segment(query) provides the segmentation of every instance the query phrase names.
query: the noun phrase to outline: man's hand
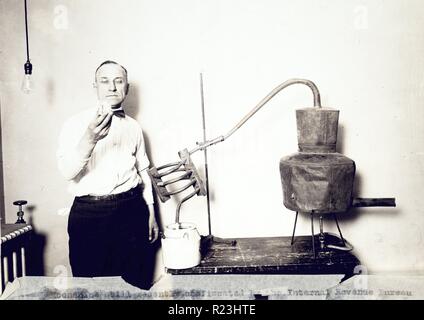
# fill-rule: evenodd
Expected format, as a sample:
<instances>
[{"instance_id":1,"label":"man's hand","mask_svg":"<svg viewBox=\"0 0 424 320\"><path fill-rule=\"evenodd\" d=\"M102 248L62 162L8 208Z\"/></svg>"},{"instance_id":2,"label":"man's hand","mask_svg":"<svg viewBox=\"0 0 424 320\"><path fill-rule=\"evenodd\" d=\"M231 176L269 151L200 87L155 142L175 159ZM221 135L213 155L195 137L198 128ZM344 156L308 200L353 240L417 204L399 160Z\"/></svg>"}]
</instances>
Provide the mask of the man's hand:
<instances>
[{"instance_id":1,"label":"man's hand","mask_svg":"<svg viewBox=\"0 0 424 320\"><path fill-rule=\"evenodd\" d=\"M113 113L109 112L101 115L96 114L95 118L91 121L85 133L78 144L77 149L82 159L87 159L91 157L91 154L97 143L101 139L107 136L111 125L112 117Z\"/></svg>"},{"instance_id":2,"label":"man's hand","mask_svg":"<svg viewBox=\"0 0 424 320\"><path fill-rule=\"evenodd\" d=\"M100 140L107 136L108 133L111 126L111 121L113 114L114 113L110 111L110 112L99 115L96 114L96 116L90 123L87 129L86 133L88 138L91 142L96 143Z\"/></svg>"},{"instance_id":3,"label":"man's hand","mask_svg":"<svg viewBox=\"0 0 424 320\"><path fill-rule=\"evenodd\" d=\"M149 211L149 239L150 243L151 243L155 242L158 238L159 234L159 228L155 218L154 209L153 205L148 205Z\"/></svg>"}]
</instances>

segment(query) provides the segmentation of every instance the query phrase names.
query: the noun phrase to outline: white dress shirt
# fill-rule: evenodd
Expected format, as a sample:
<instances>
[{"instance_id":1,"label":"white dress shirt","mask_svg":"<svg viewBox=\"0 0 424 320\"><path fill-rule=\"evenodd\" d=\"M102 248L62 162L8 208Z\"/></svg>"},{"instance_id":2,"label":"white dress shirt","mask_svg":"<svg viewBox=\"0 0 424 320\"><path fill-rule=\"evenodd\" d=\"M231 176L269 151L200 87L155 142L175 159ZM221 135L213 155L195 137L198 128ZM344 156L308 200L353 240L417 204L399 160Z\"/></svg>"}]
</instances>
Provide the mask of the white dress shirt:
<instances>
[{"instance_id":1,"label":"white dress shirt","mask_svg":"<svg viewBox=\"0 0 424 320\"><path fill-rule=\"evenodd\" d=\"M95 116L97 112L101 111L101 107L86 110L72 117L65 122L59 137L59 145L57 153L58 166L61 173L69 182L69 192L75 196L92 195L104 195L115 194L127 191L142 183L144 183L143 196L147 204L154 204L151 181L147 173L150 163L146 152L142 129L138 122L127 115L120 117L113 115L110 129L106 137L98 141L89 158L84 158L79 154L77 147L89 124Z\"/></svg>"}]
</instances>

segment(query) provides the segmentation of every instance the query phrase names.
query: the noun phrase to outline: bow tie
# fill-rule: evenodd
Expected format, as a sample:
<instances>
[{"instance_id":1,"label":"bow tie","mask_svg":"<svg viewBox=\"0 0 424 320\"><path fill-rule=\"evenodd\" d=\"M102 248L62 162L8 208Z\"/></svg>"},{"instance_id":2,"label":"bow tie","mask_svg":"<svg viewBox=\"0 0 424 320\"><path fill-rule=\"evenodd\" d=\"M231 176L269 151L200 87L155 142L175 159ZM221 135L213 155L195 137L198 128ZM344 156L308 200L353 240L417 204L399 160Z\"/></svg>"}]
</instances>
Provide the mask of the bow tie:
<instances>
[{"instance_id":1,"label":"bow tie","mask_svg":"<svg viewBox=\"0 0 424 320\"><path fill-rule=\"evenodd\" d=\"M124 110L117 110L119 111L114 111L113 114L114 115L120 118L125 118L125 114Z\"/></svg>"}]
</instances>

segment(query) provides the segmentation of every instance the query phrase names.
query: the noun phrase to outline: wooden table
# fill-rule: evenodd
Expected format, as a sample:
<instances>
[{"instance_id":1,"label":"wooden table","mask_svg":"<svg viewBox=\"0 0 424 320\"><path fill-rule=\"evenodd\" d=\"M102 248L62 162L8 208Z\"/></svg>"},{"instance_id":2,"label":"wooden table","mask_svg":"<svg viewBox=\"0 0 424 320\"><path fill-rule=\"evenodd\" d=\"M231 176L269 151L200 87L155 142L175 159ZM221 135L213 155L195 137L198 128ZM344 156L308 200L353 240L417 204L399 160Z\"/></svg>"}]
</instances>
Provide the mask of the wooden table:
<instances>
[{"instance_id":1,"label":"wooden table","mask_svg":"<svg viewBox=\"0 0 424 320\"><path fill-rule=\"evenodd\" d=\"M227 239L216 239L208 242L204 237L202 246L204 251L200 265L192 268L179 270L167 268L167 272L175 275L188 274L345 274L344 280L354 275L354 268L361 262L350 252L329 249L317 250L317 255L314 259L312 251L311 237L305 236L297 236L292 247L291 243L291 237L271 237ZM326 243L341 245L339 239L331 235L326 235ZM317 238L315 245L319 249L319 243Z\"/></svg>"}]
</instances>

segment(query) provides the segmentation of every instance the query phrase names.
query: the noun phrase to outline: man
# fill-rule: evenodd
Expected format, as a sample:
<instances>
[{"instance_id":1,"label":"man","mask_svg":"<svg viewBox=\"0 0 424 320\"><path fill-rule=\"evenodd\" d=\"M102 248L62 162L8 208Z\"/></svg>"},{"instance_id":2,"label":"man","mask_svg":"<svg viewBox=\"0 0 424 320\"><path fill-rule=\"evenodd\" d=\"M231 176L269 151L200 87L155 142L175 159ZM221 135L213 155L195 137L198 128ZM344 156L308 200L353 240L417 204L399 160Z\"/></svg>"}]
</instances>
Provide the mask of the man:
<instances>
[{"instance_id":1,"label":"man","mask_svg":"<svg viewBox=\"0 0 424 320\"><path fill-rule=\"evenodd\" d=\"M69 247L69 257L73 275L79 277L122 276L124 280L141 288L147 288L151 286L149 271L151 271L151 244L158 239L158 226L155 219L152 186L147 171L150 163L146 152L142 129L136 121L124 113L122 105L129 91L127 69L113 61L105 61L96 69L94 86L98 97L98 106L84 111L69 119L64 125L60 135L57 156L59 168L62 174L69 182L69 190L75 197L68 220Z\"/></svg>"}]
</instances>

